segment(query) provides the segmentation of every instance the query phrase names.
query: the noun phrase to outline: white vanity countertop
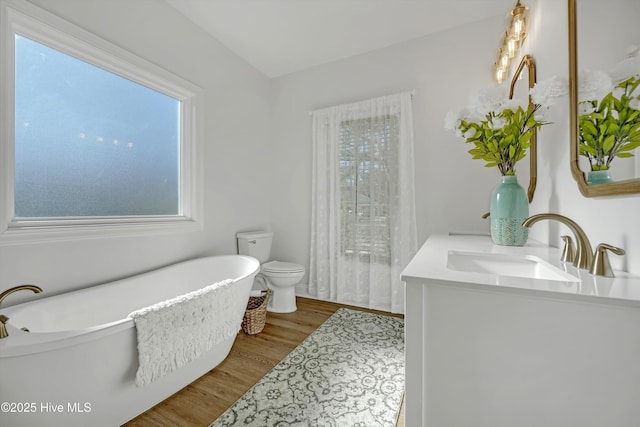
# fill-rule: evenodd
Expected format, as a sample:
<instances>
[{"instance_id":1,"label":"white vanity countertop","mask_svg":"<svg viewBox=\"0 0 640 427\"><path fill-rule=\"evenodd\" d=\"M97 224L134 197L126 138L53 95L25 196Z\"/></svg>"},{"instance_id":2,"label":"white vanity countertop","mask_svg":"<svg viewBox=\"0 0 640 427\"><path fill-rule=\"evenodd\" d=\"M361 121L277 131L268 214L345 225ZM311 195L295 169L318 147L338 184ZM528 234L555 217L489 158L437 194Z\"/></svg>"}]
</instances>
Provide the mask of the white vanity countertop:
<instances>
[{"instance_id":1,"label":"white vanity countertop","mask_svg":"<svg viewBox=\"0 0 640 427\"><path fill-rule=\"evenodd\" d=\"M640 278L631 276L622 272L615 272L616 277L610 278L590 275L587 270L578 270L572 265L560 261L561 249L550 247L530 238L524 246L502 246L493 244L491 238L485 235L457 234L431 235L402 273L402 280L409 283L422 282L426 279L436 281L440 284L518 292L537 293L549 297L567 298L602 303L615 303L640 307ZM552 280L506 275L461 271L447 267L450 253L471 253L495 255L497 259L502 255L539 259L559 269L559 273L567 276L568 280Z\"/></svg>"}]
</instances>

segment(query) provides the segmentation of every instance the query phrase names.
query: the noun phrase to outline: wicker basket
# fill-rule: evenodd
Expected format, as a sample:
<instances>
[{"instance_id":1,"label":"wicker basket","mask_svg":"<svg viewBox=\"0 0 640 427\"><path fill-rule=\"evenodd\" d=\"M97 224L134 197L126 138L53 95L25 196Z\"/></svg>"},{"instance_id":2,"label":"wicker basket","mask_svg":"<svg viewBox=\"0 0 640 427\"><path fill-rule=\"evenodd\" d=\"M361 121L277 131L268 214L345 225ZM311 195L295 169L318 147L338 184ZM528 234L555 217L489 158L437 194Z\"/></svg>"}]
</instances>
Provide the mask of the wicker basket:
<instances>
[{"instance_id":1,"label":"wicker basket","mask_svg":"<svg viewBox=\"0 0 640 427\"><path fill-rule=\"evenodd\" d=\"M262 332L266 322L266 311L269 298L271 294L271 290L262 290L262 295L257 297L250 296L241 326L244 332L249 335L253 335Z\"/></svg>"}]
</instances>

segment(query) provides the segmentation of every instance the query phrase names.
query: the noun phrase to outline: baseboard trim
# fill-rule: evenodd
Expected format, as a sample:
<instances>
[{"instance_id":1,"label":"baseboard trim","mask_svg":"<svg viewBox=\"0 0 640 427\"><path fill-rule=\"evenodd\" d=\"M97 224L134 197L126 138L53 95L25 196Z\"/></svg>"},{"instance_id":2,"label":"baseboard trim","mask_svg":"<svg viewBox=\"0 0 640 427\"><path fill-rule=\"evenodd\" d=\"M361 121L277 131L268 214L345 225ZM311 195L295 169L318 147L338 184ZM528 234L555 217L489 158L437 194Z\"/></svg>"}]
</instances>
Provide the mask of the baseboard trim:
<instances>
[{"instance_id":1,"label":"baseboard trim","mask_svg":"<svg viewBox=\"0 0 640 427\"><path fill-rule=\"evenodd\" d=\"M308 284L299 284L295 286L295 293L297 297L312 299L320 301L330 302L348 305L355 307L363 308L373 310L391 312L387 310L373 309L363 304L359 304L354 302L344 302L331 300L322 298L309 294L308 289Z\"/></svg>"}]
</instances>

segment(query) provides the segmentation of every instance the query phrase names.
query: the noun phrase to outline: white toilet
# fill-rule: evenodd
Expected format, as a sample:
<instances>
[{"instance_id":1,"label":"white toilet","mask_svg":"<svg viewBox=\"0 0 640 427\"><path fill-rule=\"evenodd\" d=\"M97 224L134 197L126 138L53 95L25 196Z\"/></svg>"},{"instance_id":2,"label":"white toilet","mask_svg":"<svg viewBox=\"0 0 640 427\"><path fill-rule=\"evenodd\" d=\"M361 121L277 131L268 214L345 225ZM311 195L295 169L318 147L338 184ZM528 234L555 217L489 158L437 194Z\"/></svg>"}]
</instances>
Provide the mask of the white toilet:
<instances>
[{"instance_id":1,"label":"white toilet","mask_svg":"<svg viewBox=\"0 0 640 427\"><path fill-rule=\"evenodd\" d=\"M297 310L295 295L295 285L301 281L305 273L305 267L295 263L275 261L265 262L269 260L272 241L273 236L273 232L255 231L237 233L238 253L242 255L248 255L257 259L261 264L261 268L260 272L256 277L255 281L263 281L272 292L268 305L267 311L279 313L291 313Z\"/></svg>"}]
</instances>

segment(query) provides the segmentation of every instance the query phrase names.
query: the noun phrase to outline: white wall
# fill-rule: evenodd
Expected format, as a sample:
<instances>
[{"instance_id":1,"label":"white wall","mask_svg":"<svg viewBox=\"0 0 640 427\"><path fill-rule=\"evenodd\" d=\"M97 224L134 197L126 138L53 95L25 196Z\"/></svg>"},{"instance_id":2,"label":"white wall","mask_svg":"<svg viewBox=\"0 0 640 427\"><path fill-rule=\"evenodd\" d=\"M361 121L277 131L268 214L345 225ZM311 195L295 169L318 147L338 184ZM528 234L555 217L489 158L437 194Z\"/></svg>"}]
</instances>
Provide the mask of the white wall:
<instances>
[{"instance_id":1,"label":"white wall","mask_svg":"<svg viewBox=\"0 0 640 427\"><path fill-rule=\"evenodd\" d=\"M270 223L265 177L269 171L265 159L269 157L269 80L179 14L163 1L152 0L120 1L88 0L34 0L36 4L191 81L205 90L206 123L205 128L205 228L203 232L158 235L145 237L113 238L0 247L0 290L22 283L36 283L49 295L114 279L200 255L236 252L235 232L242 230L268 227ZM11 295L2 306L6 306L32 298L32 293L24 292Z\"/></svg>"},{"instance_id":2,"label":"white wall","mask_svg":"<svg viewBox=\"0 0 640 427\"><path fill-rule=\"evenodd\" d=\"M480 217L489 209L489 196L499 177L498 171L485 168L482 162L472 160L467 151L470 147L443 127L446 111L466 106L469 92L492 83L491 74L504 20L500 17L453 29L355 57L274 79L272 85L272 106L274 165L272 197L272 228L275 233L273 257L309 266L311 186L311 119L308 113L313 110L407 90L416 90L413 102L415 153L416 193L419 245L432 233L451 230L489 232L489 222Z\"/></svg>"}]
</instances>

